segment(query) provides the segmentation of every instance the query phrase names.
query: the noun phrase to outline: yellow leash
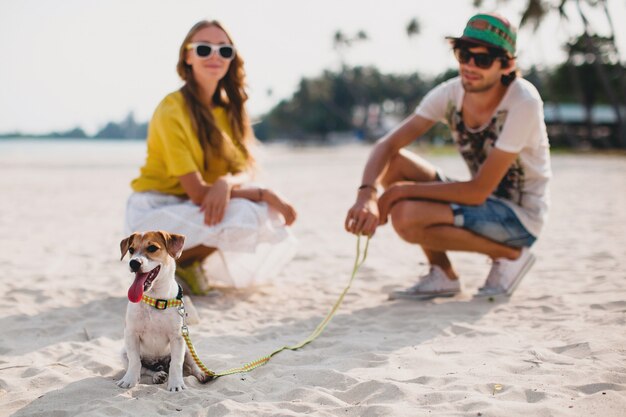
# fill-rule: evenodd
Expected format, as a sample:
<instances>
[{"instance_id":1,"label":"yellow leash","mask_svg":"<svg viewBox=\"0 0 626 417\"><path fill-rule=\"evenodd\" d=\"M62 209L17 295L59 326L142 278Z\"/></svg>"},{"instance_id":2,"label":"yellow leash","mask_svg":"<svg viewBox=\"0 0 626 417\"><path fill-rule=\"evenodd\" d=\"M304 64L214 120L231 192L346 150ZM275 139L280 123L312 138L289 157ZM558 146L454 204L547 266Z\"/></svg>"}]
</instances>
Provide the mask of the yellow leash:
<instances>
[{"instance_id":1,"label":"yellow leash","mask_svg":"<svg viewBox=\"0 0 626 417\"><path fill-rule=\"evenodd\" d=\"M285 350L296 350L301 348L314 340L321 334L336 312L350 288L358 270L364 262L366 258L370 239L368 236L362 257L361 259L360 240L359 234L357 241L356 257L351 276L347 285L333 306L331 310L325 318L308 337L296 345L290 346L284 346L263 357L247 363L240 367L230 369L220 372L213 372L206 367L199 358L194 348L189 336L189 331L186 323L184 306L181 305L178 310L183 318L182 335L196 364L209 376L214 378L239 373L248 372L267 363L273 356Z\"/></svg>"}]
</instances>

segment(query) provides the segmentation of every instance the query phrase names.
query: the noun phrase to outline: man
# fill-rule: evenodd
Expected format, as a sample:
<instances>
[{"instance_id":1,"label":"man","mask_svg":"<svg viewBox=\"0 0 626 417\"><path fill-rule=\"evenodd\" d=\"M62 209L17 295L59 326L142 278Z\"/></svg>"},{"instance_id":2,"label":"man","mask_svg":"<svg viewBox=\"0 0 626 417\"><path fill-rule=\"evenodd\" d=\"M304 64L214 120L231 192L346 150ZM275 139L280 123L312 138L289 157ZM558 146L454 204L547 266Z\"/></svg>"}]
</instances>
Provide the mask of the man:
<instances>
[{"instance_id":1,"label":"man","mask_svg":"<svg viewBox=\"0 0 626 417\"><path fill-rule=\"evenodd\" d=\"M479 295L511 294L536 259L529 249L539 235L547 214L548 204L547 184L551 175L548 140L543 117L543 103L537 90L527 81L518 77L515 60L516 32L507 20L497 15L479 14L470 18L461 38L449 38L459 65L459 76L440 84L426 95L414 113L397 128L376 143L366 164L356 202L348 212L345 227L350 233L372 235L378 225L386 224L389 216L395 230L404 240L421 246L431 266L429 273L407 290L391 293L390 298L425 298L455 295L461 291L459 279L445 251L470 251L488 255L494 262ZM402 148L429 130L438 121L444 121L449 126L454 140L471 173L469 181L453 181L428 162ZM378 199L376 187L381 184L385 192Z\"/></svg>"}]
</instances>

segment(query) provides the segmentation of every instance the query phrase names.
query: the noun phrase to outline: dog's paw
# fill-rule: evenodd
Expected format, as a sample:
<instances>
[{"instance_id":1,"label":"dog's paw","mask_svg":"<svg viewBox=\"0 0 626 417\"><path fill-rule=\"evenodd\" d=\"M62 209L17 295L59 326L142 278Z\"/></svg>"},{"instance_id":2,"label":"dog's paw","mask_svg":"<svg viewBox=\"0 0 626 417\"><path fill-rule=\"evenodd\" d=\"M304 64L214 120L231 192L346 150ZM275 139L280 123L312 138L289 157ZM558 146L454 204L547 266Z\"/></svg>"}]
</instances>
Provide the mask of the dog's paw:
<instances>
[{"instance_id":1,"label":"dog's paw","mask_svg":"<svg viewBox=\"0 0 626 417\"><path fill-rule=\"evenodd\" d=\"M131 388L137 385L138 381L138 378L135 378L126 374L122 379L116 382L116 385L121 388Z\"/></svg>"},{"instance_id":2,"label":"dog's paw","mask_svg":"<svg viewBox=\"0 0 626 417\"><path fill-rule=\"evenodd\" d=\"M214 375L209 375L202 372L199 372L195 374L194 375L199 382L203 384L207 383L207 382L211 381L216 378Z\"/></svg>"},{"instance_id":3,"label":"dog's paw","mask_svg":"<svg viewBox=\"0 0 626 417\"><path fill-rule=\"evenodd\" d=\"M186 389L187 388L182 379L178 380L172 379L168 382L168 390L171 392L178 392Z\"/></svg>"},{"instance_id":4,"label":"dog's paw","mask_svg":"<svg viewBox=\"0 0 626 417\"><path fill-rule=\"evenodd\" d=\"M152 377L152 380L154 384L162 384L166 381L168 377L168 373L164 371L161 371L154 373Z\"/></svg>"}]
</instances>

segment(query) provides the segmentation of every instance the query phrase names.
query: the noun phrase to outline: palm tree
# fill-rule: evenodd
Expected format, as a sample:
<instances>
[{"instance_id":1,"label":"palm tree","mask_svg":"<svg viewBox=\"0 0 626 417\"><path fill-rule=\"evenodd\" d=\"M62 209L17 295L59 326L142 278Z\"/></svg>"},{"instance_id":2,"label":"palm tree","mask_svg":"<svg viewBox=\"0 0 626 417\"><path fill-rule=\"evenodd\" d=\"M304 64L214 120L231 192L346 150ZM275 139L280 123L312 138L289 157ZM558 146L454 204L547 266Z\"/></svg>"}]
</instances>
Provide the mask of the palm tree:
<instances>
[{"instance_id":1,"label":"palm tree","mask_svg":"<svg viewBox=\"0 0 626 417\"><path fill-rule=\"evenodd\" d=\"M593 65L616 115L617 125L617 135L622 147L626 148L626 128L620 108L622 103L611 87L609 81L609 77L603 64L603 55L600 46L600 42L595 41L602 39L608 40L609 53L614 53L618 63L619 59L615 42L615 36L614 31L609 38L603 38L591 33L590 24L581 7L580 0L576 0L577 9L583 22L584 30L582 37L584 47L587 53L593 55ZM616 66L618 72L617 77L623 86L624 75L623 66ZM613 31L612 21L608 12L605 1L591 4L597 4L604 3L604 10L609 21L611 30ZM624 98L623 93L620 97Z\"/></svg>"},{"instance_id":2,"label":"palm tree","mask_svg":"<svg viewBox=\"0 0 626 417\"><path fill-rule=\"evenodd\" d=\"M337 52L339 56L340 62L342 69L346 67L345 58L347 52L355 43L370 40L366 32L360 29L355 35L350 37L344 34L341 30L337 30L333 36L333 47Z\"/></svg>"},{"instance_id":3,"label":"palm tree","mask_svg":"<svg viewBox=\"0 0 626 417\"><path fill-rule=\"evenodd\" d=\"M409 22L406 27L406 31L407 35L410 39L414 37L415 37L421 33L421 26L418 20L414 16Z\"/></svg>"},{"instance_id":4,"label":"palm tree","mask_svg":"<svg viewBox=\"0 0 626 417\"><path fill-rule=\"evenodd\" d=\"M556 11L562 19L568 21L569 17L566 12L565 5L574 3L579 16L583 23L583 33L581 37L584 41L584 46L587 53L593 56L593 61L596 72L615 112L617 123L617 136L622 147L626 148L626 124L620 110L621 105L626 104L626 95L624 67L620 65L614 66L618 72L615 76L619 81L622 93L617 95L610 86L609 77L603 64L603 56L600 46L595 40L602 38L608 41L612 57L620 63L620 56L615 41L615 29L607 5L607 0L560 0L559 4L555 5L544 0L527 0L520 22L520 28L528 24L532 24L535 31L539 28L547 15ZM605 16L610 33L609 38L603 38L599 36L592 30L590 22L581 6L582 1L594 8L601 8ZM568 63L572 64L572 55L576 50L568 46ZM476 8L483 6L484 0L473 0L473 4ZM591 121L591 114L586 115ZM587 106L590 113L591 107Z\"/></svg>"},{"instance_id":5,"label":"palm tree","mask_svg":"<svg viewBox=\"0 0 626 417\"><path fill-rule=\"evenodd\" d=\"M367 106L363 104L367 100L358 89L353 88L354 83L348 82L348 78L354 78L355 68L351 72L346 63L346 54L356 43L369 40L369 37L365 31L359 30L354 36L348 36L338 29L333 36L333 48L337 51L339 58L341 67L338 80L337 81L345 88L348 95L351 96L351 100L358 105ZM331 105L329 110L340 117L343 120L345 120L352 124L352 116L353 108L341 108L337 106Z\"/></svg>"}]
</instances>

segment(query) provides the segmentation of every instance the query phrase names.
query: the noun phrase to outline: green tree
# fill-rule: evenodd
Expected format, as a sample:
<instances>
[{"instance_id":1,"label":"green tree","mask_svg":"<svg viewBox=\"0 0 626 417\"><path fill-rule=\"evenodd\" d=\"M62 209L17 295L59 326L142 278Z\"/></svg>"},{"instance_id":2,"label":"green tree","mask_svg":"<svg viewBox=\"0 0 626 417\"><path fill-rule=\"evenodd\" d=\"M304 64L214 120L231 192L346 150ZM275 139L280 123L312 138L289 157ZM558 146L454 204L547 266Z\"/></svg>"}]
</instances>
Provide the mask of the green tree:
<instances>
[{"instance_id":1,"label":"green tree","mask_svg":"<svg viewBox=\"0 0 626 417\"><path fill-rule=\"evenodd\" d=\"M290 99L282 101L266 115L263 125L256 128L270 138L290 137L296 139L313 139L324 140L330 132L364 129L366 120L355 120L355 109L368 109L372 105L382 106L386 101L399 103L402 109L412 109L429 88L430 84L426 83L416 74L405 75L383 74L375 67L359 67L349 68L345 67L339 72L325 71L321 76L309 79L303 77L297 90Z\"/></svg>"},{"instance_id":2,"label":"green tree","mask_svg":"<svg viewBox=\"0 0 626 417\"><path fill-rule=\"evenodd\" d=\"M421 32L421 26L417 18L413 17L409 22L406 27L406 31L407 35L410 39L415 37L419 35Z\"/></svg>"},{"instance_id":3,"label":"green tree","mask_svg":"<svg viewBox=\"0 0 626 417\"><path fill-rule=\"evenodd\" d=\"M365 41L369 40L369 37L365 31L359 30L355 35L351 36L344 34L341 30L337 30L333 36L333 48L338 53L340 64L342 68L346 66L346 56L349 50L356 44Z\"/></svg>"},{"instance_id":4,"label":"green tree","mask_svg":"<svg viewBox=\"0 0 626 417\"><path fill-rule=\"evenodd\" d=\"M621 64L611 68L616 72L608 72L610 68L606 66L605 58L612 55L614 62L619 62L620 56L615 40L615 28L608 9L607 0L560 0L556 3L543 0L527 0L526 5L523 10L520 22L520 28L531 24L536 31L543 23L549 14L558 13L563 23L569 22L566 6L573 5L583 24L583 32L567 44L568 57L567 64L571 66L575 65L575 60L582 50L588 55L600 84L612 106L617 120L617 134L620 145L626 149L626 122L623 118L619 106L626 104L626 72ZM604 14L609 33L609 37L598 36L597 31L593 28L582 6L583 3L600 11ZM570 79L577 87L578 91L582 91L582 80L575 69L569 69ZM584 94L580 94L580 102L587 108L587 119L591 121L591 106L585 102ZM484 0L473 0L474 7L482 7L485 2ZM613 91L611 79L617 79L618 89Z\"/></svg>"}]
</instances>

